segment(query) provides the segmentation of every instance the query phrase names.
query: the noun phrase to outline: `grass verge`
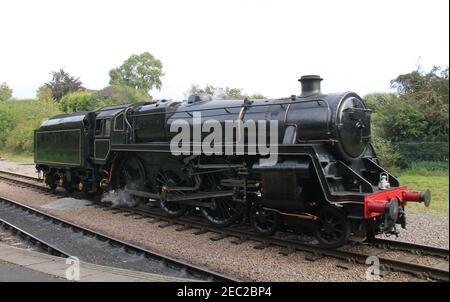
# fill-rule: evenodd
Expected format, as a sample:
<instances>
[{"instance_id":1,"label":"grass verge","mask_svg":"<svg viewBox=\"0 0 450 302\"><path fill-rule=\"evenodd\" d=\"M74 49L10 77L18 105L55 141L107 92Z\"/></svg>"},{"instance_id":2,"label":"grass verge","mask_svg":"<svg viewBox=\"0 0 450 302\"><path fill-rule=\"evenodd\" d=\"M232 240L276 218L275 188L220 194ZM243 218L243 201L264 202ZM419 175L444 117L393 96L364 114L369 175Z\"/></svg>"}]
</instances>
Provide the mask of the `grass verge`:
<instances>
[{"instance_id":1,"label":"grass verge","mask_svg":"<svg viewBox=\"0 0 450 302\"><path fill-rule=\"evenodd\" d=\"M415 213L419 213L443 216L449 216L449 175L430 175L426 176L414 174L404 174L399 177L400 185L406 185L409 189L418 190L423 190L427 188L431 190L431 205L427 208L422 204L410 202L407 206L407 211Z\"/></svg>"},{"instance_id":2,"label":"grass verge","mask_svg":"<svg viewBox=\"0 0 450 302\"><path fill-rule=\"evenodd\" d=\"M0 158L19 163L26 164L30 164L34 163L34 160L33 155L31 155L20 153L15 153L8 151L0 150Z\"/></svg>"}]
</instances>

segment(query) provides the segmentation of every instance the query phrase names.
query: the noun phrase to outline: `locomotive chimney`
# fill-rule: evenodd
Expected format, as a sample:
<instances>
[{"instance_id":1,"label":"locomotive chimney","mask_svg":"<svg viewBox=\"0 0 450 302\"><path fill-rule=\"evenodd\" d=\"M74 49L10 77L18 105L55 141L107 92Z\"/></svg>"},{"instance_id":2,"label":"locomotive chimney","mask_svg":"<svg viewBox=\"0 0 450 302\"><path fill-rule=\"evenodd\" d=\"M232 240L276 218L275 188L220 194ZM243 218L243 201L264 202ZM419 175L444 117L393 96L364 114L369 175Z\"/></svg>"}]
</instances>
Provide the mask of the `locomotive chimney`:
<instances>
[{"instance_id":1,"label":"locomotive chimney","mask_svg":"<svg viewBox=\"0 0 450 302\"><path fill-rule=\"evenodd\" d=\"M306 76L302 76L299 80L301 83L301 97L304 97L316 94L320 94L321 92L320 83L323 79L320 76L316 75L304 75Z\"/></svg>"}]
</instances>

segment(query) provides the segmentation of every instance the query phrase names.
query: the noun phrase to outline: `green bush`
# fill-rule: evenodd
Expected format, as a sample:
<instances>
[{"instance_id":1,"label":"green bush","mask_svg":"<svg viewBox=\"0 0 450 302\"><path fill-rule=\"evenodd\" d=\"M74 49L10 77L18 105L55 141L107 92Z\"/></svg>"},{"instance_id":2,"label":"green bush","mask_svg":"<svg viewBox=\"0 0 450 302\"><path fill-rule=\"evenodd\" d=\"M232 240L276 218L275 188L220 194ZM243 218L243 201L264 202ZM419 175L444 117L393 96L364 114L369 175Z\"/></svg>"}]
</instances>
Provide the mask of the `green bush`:
<instances>
[{"instance_id":1,"label":"green bush","mask_svg":"<svg viewBox=\"0 0 450 302\"><path fill-rule=\"evenodd\" d=\"M424 141L424 134L428 128L428 123L423 111L416 103L398 100L387 105L383 111L379 113L378 125L377 125L380 134L383 138L398 142L407 141Z\"/></svg>"},{"instance_id":2,"label":"green bush","mask_svg":"<svg viewBox=\"0 0 450 302\"><path fill-rule=\"evenodd\" d=\"M36 93L37 99L42 100L53 100L52 89L44 84L37 89Z\"/></svg>"},{"instance_id":3,"label":"green bush","mask_svg":"<svg viewBox=\"0 0 450 302\"><path fill-rule=\"evenodd\" d=\"M114 105L134 103L148 101L152 100L151 96L148 95L145 91L124 86L110 85L112 86L108 86L97 92L97 96L100 100L98 107L100 108L109 105Z\"/></svg>"},{"instance_id":4,"label":"green bush","mask_svg":"<svg viewBox=\"0 0 450 302\"><path fill-rule=\"evenodd\" d=\"M364 100L366 104L366 106L374 112L383 112L384 108L389 104L393 102L397 99L396 95L392 93L372 93L365 96L364 95Z\"/></svg>"},{"instance_id":5,"label":"green bush","mask_svg":"<svg viewBox=\"0 0 450 302\"><path fill-rule=\"evenodd\" d=\"M375 136L374 138L373 136L372 142L373 146L374 146L377 157L380 161L381 165L387 168L392 167L396 165L399 159L399 155L396 148L392 143L387 140L384 139L379 136Z\"/></svg>"},{"instance_id":6,"label":"green bush","mask_svg":"<svg viewBox=\"0 0 450 302\"><path fill-rule=\"evenodd\" d=\"M85 91L79 92L74 92L67 94L63 96L59 103L59 107L61 111L69 113L73 112L94 110L98 105L98 100L96 95L92 93Z\"/></svg>"},{"instance_id":7,"label":"green bush","mask_svg":"<svg viewBox=\"0 0 450 302\"><path fill-rule=\"evenodd\" d=\"M14 128L14 122L10 116L9 116L7 111L3 108L0 108L0 148L3 147L10 130Z\"/></svg>"}]
</instances>

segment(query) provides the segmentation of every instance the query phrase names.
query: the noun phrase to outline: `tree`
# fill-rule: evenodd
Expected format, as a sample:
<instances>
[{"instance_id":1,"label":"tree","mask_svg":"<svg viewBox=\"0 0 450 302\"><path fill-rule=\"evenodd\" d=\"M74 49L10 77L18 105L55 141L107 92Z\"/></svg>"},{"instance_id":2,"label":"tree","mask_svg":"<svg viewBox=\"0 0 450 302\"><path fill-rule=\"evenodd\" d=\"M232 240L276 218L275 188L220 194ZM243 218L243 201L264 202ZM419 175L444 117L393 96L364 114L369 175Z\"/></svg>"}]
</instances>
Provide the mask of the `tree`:
<instances>
[{"instance_id":1,"label":"tree","mask_svg":"<svg viewBox=\"0 0 450 302\"><path fill-rule=\"evenodd\" d=\"M372 93L372 94L365 95L364 100L368 108L372 110L375 113L377 113L384 110L387 105L397 100L397 95L393 93Z\"/></svg>"},{"instance_id":2,"label":"tree","mask_svg":"<svg viewBox=\"0 0 450 302\"><path fill-rule=\"evenodd\" d=\"M384 138L394 142L417 142L426 140L428 135L427 130L428 126L428 122L423 112L418 105L411 101L403 100L398 100L398 102L388 104L379 116L379 128L381 136Z\"/></svg>"},{"instance_id":3,"label":"tree","mask_svg":"<svg viewBox=\"0 0 450 302\"><path fill-rule=\"evenodd\" d=\"M1 85L0 83L0 101L5 101L11 98L12 96L13 91L4 81Z\"/></svg>"},{"instance_id":4,"label":"tree","mask_svg":"<svg viewBox=\"0 0 450 302\"><path fill-rule=\"evenodd\" d=\"M59 102L62 98L64 96L69 93L73 92L82 91L86 89L82 86L82 82L77 78L64 71L63 69L58 70L60 71L55 71L51 72L52 77L52 81L45 83L45 86L51 89L52 93L52 97L55 101Z\"/></svg>"},{"instance_id":5,"label":"tree","mask_svg":"<svg viewBox=\"0 0 450 302\"><path fill-rule=\"evenodd\" d=\"M77 92L73 92L69 93L62 97L59 103L60 110L64 112L70 112L87 111L95 109L98 107L98 99L95 94L85 91L81 91Z\"/></svg>"},{"instance_id":6,"label":"tree","mask_svg":"<svg viewBox=\"0 0 450 302\"><path fill-rule=\"evenodd\" d=\"M160 60L156 59L153 55L148 52L137 55L131 55L120 67L112 69L109 71L111 85L121 85L142 90L146 92L154 88L160 90L162 85L161 78L165 75L162 71L163 66Z\"/></svg>"},{"instance_id":7,"label":"tree","mask_svg":"<svg viewBox=\"0 0 450 302\"><path fill-rule=\"evenodd\" d=\"M448 141L449 127L449 69L435 66L428 72L424 72L420 66L415 71L405 74L400 75L391 81L391 87L395 89L400 101L399 105L410 109L412 116L408 117L409 124L403 126L414 129L413 134L409 139L415 139L423 141ZM423 124L422 130L419 134L416 123ZM392 110L405 110L398 108L389 108ZM401 131L405 133L406 129ZM403 138L408 140L408 137ZM405 112L400 113L405 114Z\"/></svg>"}]
</instances>

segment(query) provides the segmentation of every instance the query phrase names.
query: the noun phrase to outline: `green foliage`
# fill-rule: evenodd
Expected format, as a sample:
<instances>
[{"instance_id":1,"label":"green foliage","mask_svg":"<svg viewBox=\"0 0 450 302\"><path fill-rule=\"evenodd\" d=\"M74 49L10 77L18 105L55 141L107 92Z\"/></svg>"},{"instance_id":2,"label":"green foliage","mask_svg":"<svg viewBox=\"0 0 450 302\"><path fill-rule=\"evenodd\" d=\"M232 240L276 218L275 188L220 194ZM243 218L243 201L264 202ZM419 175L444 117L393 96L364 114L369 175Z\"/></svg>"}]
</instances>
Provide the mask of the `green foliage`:
<instances>
[{"instance_id":1,"label":"green foliage","mask_svg":"<svg viewBox=\"0 0 450 302\"><path fill-rule=\"evenodd\" d=\"M63 96L69 93L74 92L86 90L82 86L82 82L77 78L73 77L62 69L58 70L60 71L55 71L51 72L52 76L52 80L44 85L52 90L52 98L57 102L61 100Z\"/></svg>"},{"instance_id":2,"label":"green foliage","mask_svg":"<svg viewBox=\"0 0 450 302\"><path fill-rule=\"evenodd\" d=\"M95 94L84 91L79 92L72 92L66 95L60 100L59 105L60 110L67 113L74 112L83 111L87 111L92 110L96 108L98 104L98 100Z\"/></svg>"},{"instance_id":3,"label":"green foliage","mask_svg":"<svg viewBox=\"0 0 450 302\"><path fill-rule=\"evenodd\" d=\"M0 149L4 144L10 130L14 128L14 122L10 116L8 115L8 111L3 108L0 107Z\"/></svg>"},{"instance_id":4,"label":"green foliage","mask_svg":"<svg viewBox=\"0 0 450 302\"><path fill-rule=\"evenodd\" d=\"M249 99L266 99L267 97L259 93L256 93L251 95L250 94Z\"/></svg>"},{"instance_id":5,"label":"green foliage","mask_svg":"<svg viewBox=\"0 0 450 302\"><path fill-rule=\"evenodd\" d=\"M153 55L148 52L137 55L131 55L120 67L112 69L109 71L111 85L119 85L141 90L147 92L153 88L160 89L162 85L161 78L165 75L162 71L163 66L160 60L156 59Z\"/></svg>"},{"instance_id":6,"label":"green foliage","mask_svg":"<svg viewBox=\"0 0 450 302\"><path fill-rule=\"evenodd\" d=\"M42 100L51 100L53 99L52 90L51 88L44 84L37 89L36 93L37 99Z\"/></svg>"},{"instance_id":7,"label":"green foliage","mask_svg":"<svg viewBox=\"0 0 450 302\"><path fill-rule=\"evenodd\" d=\"M98 105L99 108L109 105L113 105L133 103L148 101L152 101L152 97L145 91L139 89L135 89L130 87L124 86L110 85L112 86L108 86L97 92L97 97L101 100Z\"/></svg>"},{"instance_id":8,"label":"green foliage","mask_svg":"<svg viewBox=\"0 0 450 302\"><path fill-rule=\"evenodd\" d=\"M427 73L423 71L419 67L416 71L401 75L391 81L391 87L396 89L397 95L389 93L380 93L370 94L365 97L365 102L374 112L372 123L376 135L381 135L384 139L395 142L447 141L449 132L449 91L448 68L443 69L435 66L431 71Z\"/></svg>"},{"instance_id":9,"label":"green foliage","mask_svg":"<svg viewBox=\"0 0 450 302\"><path fill-rule=\"evenodd\" d=\"M408 141L448 141L449 129L449 79L448 68L434 67L430 72L423 72L420 67L418 69L410 73L400 75L395 79L391 81L391 87L397 90L401 102L396 108L406 108L411 110L411 115L407 116L403 111L402 118L409 117L409 123L401 125L414 128L410 131L411 137L405 137L402 139ZM396 132L402 132L408 135L408 133L401 129L392 129ZM386 110L395 110L395 108L391 107ZM416 123L420 124L417 126L413 125ZM402 140L398 137L397 141Z\"/></svg>"},{"instance_id":10,"label":"green foliage","mask_svg":"<svg viewBox=\"0 0 450 302\"><path fill-rule=\"evenodd\" d=\"M0 83L0 102L5 101L11 98L12 96L13 91L4 81L1 85Z\"/></svg>"},{"instance_id":11,"label":"green foliage","mask_svg":"<svg viewBox=\"0 0 450 302\"><path fill-rule=\"evenodd\" d=\"M0 122L3 126L2 133L5 133L6 138L3 138L3 142L0 146L2 149L12 153L32 154L33 150L33 132L44 120L61 113L56 103L48 100L12 100L0 103L0 114L7 117L8 121L7 123Z\"/></svg>"},{"instance_id":12,"label":"green foliage","mask_svg":"<svg viewBox=\"0 0 450 302\"><path fill-rule=\"evenodd\" d=\"M219 87L215 87L208 84L202 87L196 84L192 84L188 91L184 94L188 96L192 94L204 94L209 96L215 99L243 99L247 98L252 99L265 99L266 97L261 94L257 93L249 96L250 95L245 94L241 88Z\"/></svg>"},{"instance_id":13,"label":"green foliage","mask_svg":"<svg viewBox=\"0 0 450 302\"><path fill-rule=\"evenodd\" d=\"M431 161L442 162L448 162L449 158L449 142L400 142L398 143L393 143L399 155L399 158L397 162L397 165L403 168L412 166L411 165L415 162Z\"/></svg>"},{"instance_id":14,"label":"green foliage","mask_svg":"<svg viewBox=\"0 0 450 302\"><path fill-rule=\"evenodd\" d=\"M394 145L389 141L379 136L374 136L372 142L373 146L374 146L377 157L380 161L382 166L387 168L392 167L396 165L399 159L399 155Z\"/></svg>"},{"instance_id":15,"label":"green foliage","mask_svg":"<svg viewBox=\"0 0 450 302\"><path fill-rule=\"evenodd\" d=\"M415 103L409 100L401 99L387 104L382 112L380 112L379 121L379 130L382 137L396 142L405 141L422 141L427 139L428 135L427 128L428 130L428 122L420 107Z\"/></svg>"},{"instance_id":16,"label":"green foliage","mask_svg":"<svg viewBox=\"0 0 450 302\"><path fill-rule=\"evenodd\" d=\"M372 93L372 94L365 95L364 100L368 108L372 110L374 113L379 112L383 112L383 111L387 105L395 102L397 98L396 94L390 93Z\"/></svg>"},{"instance_id":17,"label":"green foliage","mask_svg":"<svg viewBox=\"0 0 450 302\"><path fill-rule=\"evenodd\" d=\"M59 107L61 111L69 113L72 112L83 111L87 111L96 109L111 105L127 104L140 102L151 101L152 97L145 91L125 86L110 85L98 91L90 91L73 92L66 95L61 99Z\"/></svg>"}]
</instances>

